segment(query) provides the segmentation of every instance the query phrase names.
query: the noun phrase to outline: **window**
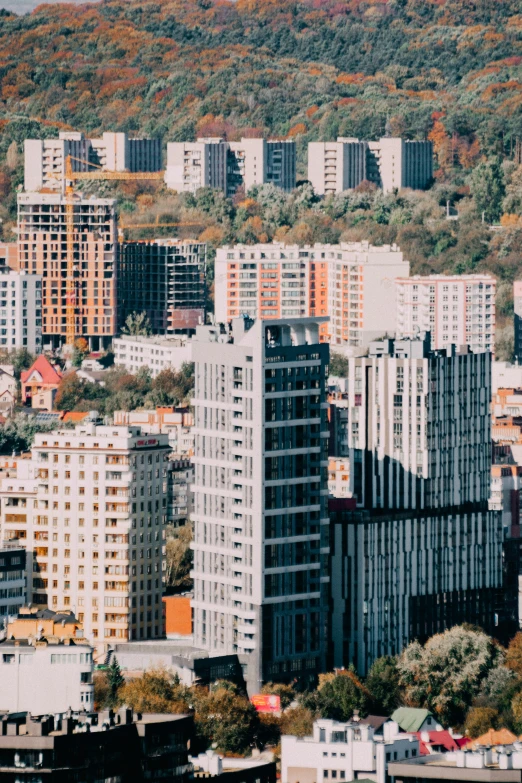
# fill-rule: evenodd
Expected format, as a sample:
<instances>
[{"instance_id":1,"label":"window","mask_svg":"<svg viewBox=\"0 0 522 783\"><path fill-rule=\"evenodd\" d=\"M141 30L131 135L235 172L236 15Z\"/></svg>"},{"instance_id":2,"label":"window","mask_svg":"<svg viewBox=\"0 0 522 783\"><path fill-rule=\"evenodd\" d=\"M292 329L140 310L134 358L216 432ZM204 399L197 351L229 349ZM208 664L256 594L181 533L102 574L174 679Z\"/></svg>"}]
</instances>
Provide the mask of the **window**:
<instances>
[{"instance_id":1,"label":"window","mask_svg":"<svg viewBox=\"0 0 522 783\"><path fill-rule=\"evenodd\" d=\"M14 664L15 662L15 654L5 654L5 652L2 656L2 660L4 664Z\"/></svg>"}]
</instances>

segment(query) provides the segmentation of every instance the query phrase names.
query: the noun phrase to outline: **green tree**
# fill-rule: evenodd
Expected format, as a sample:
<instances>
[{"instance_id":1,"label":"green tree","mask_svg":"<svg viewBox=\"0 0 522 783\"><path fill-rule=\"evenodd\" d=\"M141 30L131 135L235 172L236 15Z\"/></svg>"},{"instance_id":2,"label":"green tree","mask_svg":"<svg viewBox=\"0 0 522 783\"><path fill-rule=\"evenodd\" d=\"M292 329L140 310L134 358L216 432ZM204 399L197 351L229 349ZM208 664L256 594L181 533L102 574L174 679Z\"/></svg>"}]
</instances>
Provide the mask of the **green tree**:
<instances>
[{"instance_id":1,"label":"green tree","mask_svg":"<svg viewBox=\"0 0 522 783\"><path fill-rule=\"evenodd\" d=\"M504 174L499 157L492 157L487 161L479 164L474 170L470 178L470 189L474 199L477 211L484 216L485 221L492 224L499 220L503 210L503 201L505 194L505 189Z\"/></svg>"},{"instance_id":2,"label":"green tree","mask_svg":"<svg viewBox=\"0 0 522 783\"><path fill-rule=\"evenodd\" d=\"M346 377L348 373L348 358L344 355L337 352L331 351L330 355L329 366L329 372L331 376L336 377Z\"/></svg>"},{"instance_id":3,"label":"green tree","mask_svg":"<svg viewBox=\"0 0 522 783\"><path fill-rule=\"evenodd\" d=\"M463 626L456 626L440 634L432 636L423 647L418 641L413 642L406 648L398 659L397 665L400 677L400 685L404 692L406 703L431 710L444 726L461 724L474 698L480 691L483 682L491 670L503 663L503 650L483 631Z\"/></svg>"},{"instance_id":4,"label":"green tree","mask_svg":"<svg viewBox=\"0 0 522 783\"><path fill-rule=\"evenodd\" d=\"M110 706L116 706L119 702L119 694L125 683L125 679L121 671L117 658L113 655L110 665L107 671L107 678L109 689L109 701L111 702Z\"/></svg>"},{"instance_id":5,"label":"green tree","mask_svg":"<svg viewBox=\"0 0 522 783\"><path fill-rule=\"evenodd\" d=\"M58 388L55 399L55 410L68 411L74 410L83 397L86 384L77 376L75 372L70 372L63 377Z\"/></svg>"},{"instance_id":6,"label":"green tree","mask_svg":"<svg viewBox=\"0 0 522 783\"><path fill-rule=\"evenodd\" d=\"M366 685L371 693L378 713L389 717L400 704L401 698L399 680L399 673L397 667L397 658L390 656L384 656L375 660L370 669L366 681Z\"/></svg>"},{"instance_id":7,"label":"green tree","mask_svg":"<svg viewBox=\"0 0 522 783\"><path fill-rule=\"evenodd\" d=\"M150 336L152 333L152 326L146 312L134 312L127 316L124 326L121 331L125 334L136 336Z\"/></svg>"},{"instance_id":8,"label":"green tree","mask_svg":"<svg viewBox=\"0 0 522 783\"><path fill-rule=\"evenodd\" d=\"M347 721L352 718L354 710L358 710L361 717L365 717L368 713L372 704L372 697L370 692L358 677L355 668L351 666L347 669L339 670L334 673L323 674L319 676L319 685L316 691L301 698L301 703L313 712L318 714L325 718L342 721Z\"/></svg>"}]
</instances>

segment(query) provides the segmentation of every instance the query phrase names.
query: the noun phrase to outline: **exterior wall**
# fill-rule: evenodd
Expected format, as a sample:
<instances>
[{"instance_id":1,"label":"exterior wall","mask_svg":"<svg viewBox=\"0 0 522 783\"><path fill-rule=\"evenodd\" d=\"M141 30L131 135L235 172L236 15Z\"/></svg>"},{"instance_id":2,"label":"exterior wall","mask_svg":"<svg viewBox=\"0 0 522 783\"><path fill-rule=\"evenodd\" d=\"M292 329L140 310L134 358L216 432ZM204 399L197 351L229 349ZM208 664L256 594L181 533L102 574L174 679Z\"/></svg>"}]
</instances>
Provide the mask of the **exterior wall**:
<instances>
[{"instance_id":1,"label":"exterior wall","mask_svg":"<svg viewBox=\"0 0 522 783\"><path fill-rule=\"evenodd\" d=\"M395 331L395 320L393 279L409 273L409 265L396 245L375 247L365 243L343 243L339 245L289 246L278 243L269 244L225 246L217 250L215 266L215 322L228 322L233 318L245 314L252 318L269 318L330 316L330 322L322 325L320 335L334 345L364 349L372 339Z\"/></svg>"},{"instance_id":2,"label":"exterior wall","mask_svg":"<svg viewBox=\"0 0 522 783\"><path fill-rule=\"evenodd\" d=\"M314 188L315 193L319 195L331 195L355 188L363 181L367 179L366 163L367 151L367 144L354 139L344 139L340 138L335 142L311 142L308 146L308 178Z\"/></svg>"},{"instance_id":3,"label":"exterior wall","mask_svg":"<svg viewBox=\"0 0 522 783\"><path fill-rule=\"evenodd\" d=\"M175 638L192 636L192 614L191 597L183 595L175 596L163 596L163 601L165 608L165 626L167 638L171 639Z\"/></svg>"},{"instance_id":4,"label":"exterior wall","mask_svg":"<svg viewBox=\"0 0 522 783\"><path fill-rule=\"evenodd\" d=\"M17 614L19 610L27 601L27 586L26 553L22 545L3 545L0 549L0 621Z\"/></svg>"},{"instance_id":5,"label":"exterior wall","mask_svg":"<svg viewBox=\"0 0 522 783\"><path fill-rule=\"evenodd\" d=\"M25 348L33 354L39 354L42 349L42 279L41 275L13 271L7 268L0 270L0 348L4 350L11 350Z\"/></svg>"},{"instance_id":6,"label":"exterior wall","mask_svg":"<svg viewBox=\"0 0 522 783\"><path fill-rule=\"evenodd\" d=\"M92 648L87 645L41 644L16 646L5 641L0 646L0 711L5 712L29 712L35 715L53 714L71 709L91 711L94 707L94 697L92 680L93 668Z\"/></svg>"},{"instance_id":7,"label":"exterior wall","mask_svg":"<svg viewBox=\"0 0 522 783\"><path fill-rule=\"evenodd\" d=\"M451 276L434 275L426 277L417 276L405 279L396 279L397 337L414 338L420 333L430 331L432 349L446 348L450 345L468 345L474 352L483 351L494 351L495 343L495 300L496 280L489 275L473 275Z\"/></svg>"},{"instance_id":8,"label":"exterior wall","mask_svg":"<svg viewBox=\"0 0 522 783\"><path fill-rule=\"evenodd\" d=\"M348 386L348 444L352 470L350 476L351 491L360 506L376 509L440 509L487 502L489 495L491 456L490 436L491 358L489 353L444 355L430 352L418 341L405 342L406 352L365 357L349 359Z\"/></svg>"},{"instance_id":9,"label":"exterior wall","mask_svg":"<svg viewBox=\"0 0 522 783\"><path fill-rule=\"evenodd\" d=\"M212 655L237 653L244 664L249 692L257 692L262 681L296 679L305 683L325 668L326 575L323 571L321 555L328 553L326 499L327 434L325 380L328 347L318 344L318 323L312 319L253 324L238 319L233 322L232 333L221 335L220 327L199 328L192 344L196 383L193 403L195 408L194 553L194 642Z\"/></svg>"},{"instance_id":10,"label":"exterior wall","mask_svg":"<svg viewBox=\"0 0 522 783\"><path fill-rule=\"evenodd\" d=\"M28 551L28 572L33 576L28 588L28 601L55 609L74 607L89 641L100 650L117 640L157 638L163 635L161 602L164 555L163 528L167 521L168 479L168 443L166 435L143 436L139 428L97 426L87 424L68 430L36 435L31 460L20 462L17 477L3 479L0 490L1 510L1 531L4 539L19 541Z\"/></svg>"},{"instance_id":11,"label":"exterior wall","mask_svg":"<svg viewBox=\"0 0 522 783\"><path fill-rule=\"evenodd\" d=\"M150 370L152 377L156 377L162 370L169 368L180 370L183 363L191 361L191 341L179 340L128 336L124 336L114 339L113 346L115 357L115 364L126 368L129 372L134 374L145 366Z\"/></svg>"},{"instance_id":12,"label":"exterior wall","mask_svg":"<svg viewBox=\"0 0 522 783\"><path fill-rule=\"evenodd\" d=\"M397 655L413 638L423 642L432 635L463 622L473 623L495 634L495 592L502 587L502 550L503 532L501 515L484 507L480 510L465 513L459 509L413 514L406 513L342 512L331 514L332 656L330 665L338 667L353 663L360 674L365 674L375 659L384 655Z\"/></svg>"},{"instance_id":13,"label":"exterior wall","mask_svg":"<svg viewBox=\"0 0 522 783\"><path fill-rule=\"evenodd\" d=\"M356 139L338 137L336 142L311 142L308 146L308 178L318 195L330 195L355 188L364 180L372 182L382 189L385 193L404 188L423 189L427 187L433 176L433 150L431 142L416 142L395 138L384 137L377 141L360 141Z\"/></svg>"},{"instance_id":14,"label":"exterior wall","mask_svg":"<svg viewBox=\"0 0 522 783\"><path fill-rule=\"evenodd\" d=\"M166 187L179 191L195 192L202 187L212 187L222 190L229 198L240 188L248 190L255 185L271 182L286 191L290 191L295 187L296 153L295 142L244 138L237 142L228 142L220 138L202 138L193 143L183 142L168 143L167 164L165 179Z\"/></svg>"},{"instance_id":15,"label":"exterior wall","mask_svg":"<svg viewBox=\"0 0 522 783\"><path fill-rule=\"evenodd\" d=\"M108 199L81 198L75 202L74 213L75 234L74 249L77 266L75 282L76 287L75 326L76 336L88 338L94 348L109 342L116 331L116 262L117 255L115 201ZM25 272L42 276L42 324L43 342L58 346L65 341L68 297L67 272L67 248L65 198L60 195L26 193L18 195L18 242L20 269Z\"/></svg>"},{"instance_id":16,"label":"exterior wall","mask_svg":"<svg viewBox=\"0 0 522 783\"><path fill-rule=\"evenodd\" d=\"M155 334L191 333L205 319L206 301L206 244L193 241L173 240L156 240L120 243L118 257L118 306L120 327L124 326L126 318L134 312L146 312Z\"/></svg>"},{"instance_id":17,"label":"exterior wall","mask_svg":"<svg viewBox=\"0 0 522 783\"><path fill-rule=\"evenodd\" d=\"M26 139L24 143L24 153L25 175L24 188L26 192L36 192L46 187L60 192L62 185L62 179L65 169L65 160L68 155L73 156L72 165L74 171L84 171L93 170L95 165L109 171L161 171L161 139L129 139L125 133L104 132L102 139L85 139L81 133L64 132L59 134L59 139Z\"/></svg>"},{"instance_id":18,"label":"exterior wall","mask_svg":"<svg viewBox=\"0 0 522 783\"><path fill-rule=\"evenodd\" d=\"M388 760L414 758L419 755L419 740L413 735L401 733L397 724L391 721L384 724L384 737L375 737L371 727L350 723L343 723L327 720L319 720L314 723L313 736L300 738L293 736L283 735L281 739L281 783L300 783L307 780L311 783L335 780L353 781L362 777L373 780L377 783L386 783L387 779L386 769Z\"/></svg>"}]
</instances>

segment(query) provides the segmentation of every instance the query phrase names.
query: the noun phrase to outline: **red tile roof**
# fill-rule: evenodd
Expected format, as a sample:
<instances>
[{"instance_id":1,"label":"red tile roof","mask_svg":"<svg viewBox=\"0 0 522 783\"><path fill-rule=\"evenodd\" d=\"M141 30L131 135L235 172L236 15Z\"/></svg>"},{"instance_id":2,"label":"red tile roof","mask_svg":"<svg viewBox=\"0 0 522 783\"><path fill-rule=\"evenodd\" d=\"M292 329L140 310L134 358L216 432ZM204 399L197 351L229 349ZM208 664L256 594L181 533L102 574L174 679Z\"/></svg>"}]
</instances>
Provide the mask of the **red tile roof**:
<instances>
[{"instance_id":1,"label":"red tile roof","mask_svg":"<svg viewBox=\"0 0 522 783\"><path fill-rule=\"evenodd\" d=\"M62 378L61 372L54 368L49 361L44 355L40 355L36 360L30 369L21 373L21 382L26 383L34 372L38 372L41 377L43 384L52 385L59 385Z\"/></svg>"},{"instance_id":2,"label":"red tile roof","mask_svg":"<svg viewBox=\"0 0 522 783\"><path fill-rule=\"evenodd\" d=\"M434 752L442 752L459 750L461 740L457 740L453 738L449 731L445 730L440 731L420 732L414 732L419 741L419 747L421 755L427 755ZM470 742L469 738L463 738L463 744Z\"/></svg>"}]
</instances>

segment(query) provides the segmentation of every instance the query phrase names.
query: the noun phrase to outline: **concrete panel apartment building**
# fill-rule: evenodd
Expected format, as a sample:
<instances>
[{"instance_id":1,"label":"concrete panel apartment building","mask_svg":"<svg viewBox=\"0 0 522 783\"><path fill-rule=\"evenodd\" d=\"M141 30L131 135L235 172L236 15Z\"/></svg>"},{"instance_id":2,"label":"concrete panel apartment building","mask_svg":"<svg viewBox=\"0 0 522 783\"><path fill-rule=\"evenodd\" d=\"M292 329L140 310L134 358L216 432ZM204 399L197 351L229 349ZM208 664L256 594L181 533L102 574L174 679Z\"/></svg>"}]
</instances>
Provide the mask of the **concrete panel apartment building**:
<instances>
[{"instance_id":1,"label":"concrete panel apartment building","mask_svg":"<svg viewBox=\"0 0 522 783\"><path fill-rule=\"evenodd\" d=\"M321 142L310 142L308 146L308 178L317 194L326 196L352 189L366 181L374 183L386 193L405 188L422 189L427 187L433 176L433 147L430 141L412 141L386 136L377 141L362 141L358 139L338 137L337 141Z\"/></svg>"},{"instance_id":2,"label":"concrete panel apartment building","mask_svg":"<svg viewBox=\"0 0 522 783\"><path fill-rule=\"evenodd\" d=\"M76 196L74 207L74 240L75 336L87 338L92 350L108 347L117 329L116 294L117 231L116 224L115 201L111 199L88 198ZM42 276L42 345L57 348L65 341L66 331L67 307L70 295L67 268L66 205L63 195L47 193L24 193L18 195L18 251L20 271L28 274Z\"/></svg>"},{"instance_id":3,"label":"concrete panel apartment building","mask_svg":"<svg viewBox=\"0 0 522 783\"><path fill-rule=\"evenodd\" d=\"M328 590L327 426L326 377L329 347L319 343L320 319L280 319L270 323L239 318L231 326L199 327L193 340L193 359L195 363L195 408L194 553L194 644L212 656L237 654L243 666L249 693L256 693L264 680L312 682L326 664Z\"/></svg>"},{"instance_id":4,"label":"concrete panel apartment building","mask_svg":"<svg viewBox=\"0 0 522 783\"><path fill-rule=\"evenodd\" d=\"M165 335L191 334L199 323L204 323L206 307L206 244L192 240L158 239L151 241L124 242L119 244L118 261L118 310L120 327L124 326L126 318L133 312L145 312L150 321L153 333Z\"/></svg>"},{"instance_id":5,"label":"concrete panel apartment building","mask_svg":"<svg viewBox=\"0 0 522 783\"><path fill-rule=\"evenodd\" d=\"M274 242L270 244L225 246L217 250L215 265L215 309L217 322L225 322L244 314L252 318L317 317L329 317L329 321L321 326L321 337L336 346L362 350L374 339L395 332L395 301L394 278L409 275L409 265L396 245L371 246L368 242L297 246Z\"/></svg>"},{"instance_id":6,"label":"concrete panel apartment building","mask_svg":"<svg viewBox=\"0 0 522 783\"><path fill-rule=\"evenodd\" d=\"M222 190L230 198L241 188L246 192L255 185L271 183L285 191L291 191L296 185L296 147L294 141L267 140L259 138L244 138L237 142L230 142L216 136L215 138L201 138L194 142L170 142L167 147L167 165L165 177L166 186L180 192L194 192L203 187L210 187Z\"/></svg>"},{"instance_id":7,"label":"concrete panel apartment building","mask_svg":"<svg viewBox=\"0 0 522 783\"><path fill-rule=\"evenodd\" d=\"M53 609L72 609L83 625L86 636L99 652L117 640L122 641L156 638L163 635L162 606L163 532L167 519L169 447L167 434L143 435L138 427L99 426L87 423L73 429L36 435L30 460L18 460L16 475L3 479L0 486L1 515L0 520L2 538L24 546L27 552L28 602Z\"/></svg>"},{"instance_id":8,"label":"concrete panel apartment building","mask_svg":"<svg viewBox=\"0 0 522 783\"><path fill-rule=\"evenodd\" d=\"M398 338L414 338L418 335L429 331L431 335L431 346L434 350L446 348L452 345L468 345L473 352L484 351L494 352L495 344L495 303L496 279L489 274L472 274L456 276L434 275L424 277L418 276L399 278L395 281L396 287L397 326L396 333Z\"/></svg>"},{"instance_id":9,"label":"concrete panel apartment building","mask_svg":"<svg viewBox=\"0 0 522 783\"><path fill-rule=\"evenodd\" d=\"M99 168L110 171L153 172L162 170L162 151L160 139L129 139L126 133L105 132L100 139L86 139L81 132L60 132L58 139L26 139L24 145L25 178L24 189L29 192L40 191L43 187L60 191L65 170L65 160L70 154L73 171L87 171Z\"/></svg>"},{"instance_id":10,"label":"concrete panel apartment building","mask_svg":"<svg viewBox=\"0 0 522 783\"><path fill-rule=\"evenodd\" d=\"M336 454L349 459L350 503L340 499L331 503L332 599L333 640L331 665L340 666L352 661L362 674L376 657L399 653L412 638L424 639L462 621L475 623L494 633L497 592L502 586L502 521L499 513L488 510L491 459L490 428L491 354L487 352L471 353L468 348L431 352L428 335L424 340L384 341L371 344L368 357L349 358L348 385L345 405L345 433L339 433L339 442L347 445L347 454Z\"/></svg>"}]
</instances>

